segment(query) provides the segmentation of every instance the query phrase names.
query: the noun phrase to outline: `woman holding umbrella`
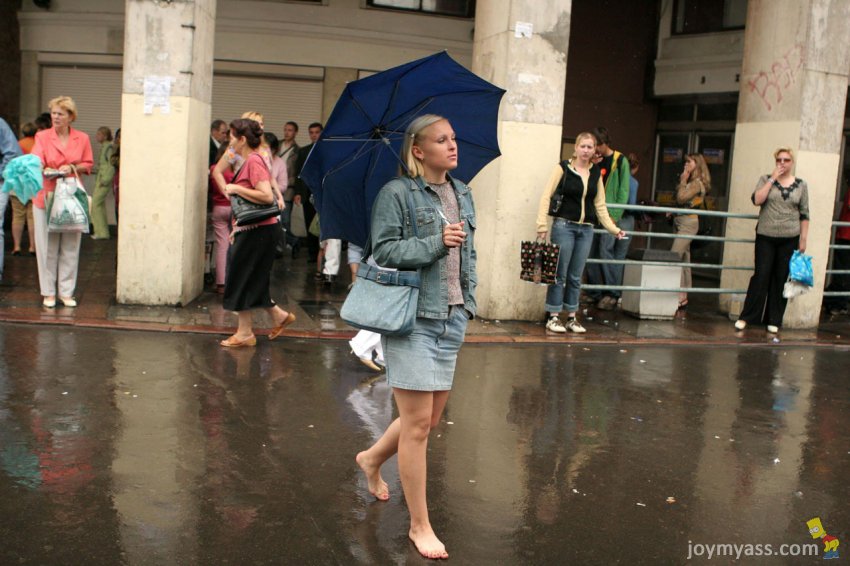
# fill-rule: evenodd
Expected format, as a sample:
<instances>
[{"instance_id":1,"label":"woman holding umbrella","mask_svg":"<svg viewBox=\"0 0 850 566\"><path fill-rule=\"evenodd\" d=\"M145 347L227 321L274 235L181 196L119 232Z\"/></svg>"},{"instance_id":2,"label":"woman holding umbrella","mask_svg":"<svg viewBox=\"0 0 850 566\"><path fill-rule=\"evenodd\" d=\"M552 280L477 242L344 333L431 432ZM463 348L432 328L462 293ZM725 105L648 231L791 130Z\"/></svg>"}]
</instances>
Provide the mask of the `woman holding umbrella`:
<instances>
[{"instance_id":1,"label":"woman holding umbrella","mask_svg":"<svg viewBox=\"0 0 850 566\"><path fill-rule=\"evenodd\" d=\"M439 422L452 386L457 355L463 341L468 320L475 315L476 257L474 246L475 214L470 188L447 174L458 166L458 149L453 129L446 118L430 114L415 119L406 130L401 155L408 174L392 180L382 188L373 205L371 231L373 258L380 266L409 270L419 269L422 282L418 302L416 324L409 336L382 338L389 382L400 414L373 446L357 455L356 460L366 476L369 491L382 502L389 498L388 485L383 481L380 471L384 462L397 453L401 483L411 518L409 536L422 556L432 559L448 558L445 546L435 534L430 523L426 499L426 455L429 433ZM416 207L414 218L409 218L408 195ZM417 222L419 237L413 236L408 220Z\"/></svg>"}]
</instances>

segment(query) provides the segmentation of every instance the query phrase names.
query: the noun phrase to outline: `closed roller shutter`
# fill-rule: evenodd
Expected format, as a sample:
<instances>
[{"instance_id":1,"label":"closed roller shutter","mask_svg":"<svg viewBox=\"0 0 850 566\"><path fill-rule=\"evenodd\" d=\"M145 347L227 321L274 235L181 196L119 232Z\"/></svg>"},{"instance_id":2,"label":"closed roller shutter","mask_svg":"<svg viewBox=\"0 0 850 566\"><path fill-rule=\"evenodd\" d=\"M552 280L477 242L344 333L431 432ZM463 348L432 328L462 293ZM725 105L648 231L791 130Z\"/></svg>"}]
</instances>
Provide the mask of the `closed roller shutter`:
<instances>
[{"instance_id":1,"label":"closed roller shutter","mask_svg":"<svg viewBox=\"0 0 850 566\"><path fill-rule=\"evenodd\" d=\"M77 118L71 126L89 135L96 164L100 149L95 137L97 129L102 126L106 126L114 133L120 124L121 114L122 82L122 70L116 68L43 66L42 71L41 106L47 112L47 103L52 99L59 96L70 96L75 102L77 109ZM115 207L113 195L108 193L106 201L107 217L109 224L115 224ZM94 185L94 176L82 177L87 190L91 195Z\"/></svg>"},{"instance_id":2,"label":"closed roller shutter","mask_svg":"<svg viewBox=\"0 0 850 566\"><path fill-rule=\"evenodd\" d=\"M212 119L221 119L227 122L239 117L246 111L256 111L263 114L266 129L281 138L285 122L293 121L299 124L299 132L296 141L300 147L309 143L308 123L321 121L322 91L323 85L321 81L282 79L266 77L223 75L215 75L213 83L212 110Z\"/></svg>"},{"instance_id":3,"label":"closed roller shutter","mask_svg":"<svg viewBox=\"0 0 850 566\"><path fill-rule=\"evenodd\" d=\"M87 133L90 137L95 158L97 157L100 148L95 139L95 133L99 127L106 126L114 133L119 126L121 117L122 70L114 68L44 66L42 72L41 107L47 112L47 102L58 96L70 96L76 103L78 116L72 127Z\"/></svg>"}]
</instances>

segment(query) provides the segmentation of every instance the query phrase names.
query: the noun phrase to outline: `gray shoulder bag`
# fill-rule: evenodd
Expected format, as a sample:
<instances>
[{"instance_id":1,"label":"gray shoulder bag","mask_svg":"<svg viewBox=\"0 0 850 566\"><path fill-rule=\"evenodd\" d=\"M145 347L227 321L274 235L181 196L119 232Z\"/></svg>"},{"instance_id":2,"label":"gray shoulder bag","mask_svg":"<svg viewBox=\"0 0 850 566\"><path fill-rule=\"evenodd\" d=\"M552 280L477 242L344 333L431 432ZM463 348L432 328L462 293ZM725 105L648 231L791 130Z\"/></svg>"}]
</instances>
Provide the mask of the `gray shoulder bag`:
<instances>
[{"instance_id":1,"label":"gray shoulder bag","mask_svg":"<svg viewBox=\"0 0 850 566\"><path fill-rule=\"evenodd\" d=\"M363 252L363 260L360 265L355 283L340 311L341 318L353 327L389 336L405 336L411 334L415 324L420 284L420 271L403 271L384 269L370 265L365 261L371 254L371 234ZM418 232L412 195L409 188L407 192L408 213L414 236L418 238Z\"/></svg>"}]
</instances>

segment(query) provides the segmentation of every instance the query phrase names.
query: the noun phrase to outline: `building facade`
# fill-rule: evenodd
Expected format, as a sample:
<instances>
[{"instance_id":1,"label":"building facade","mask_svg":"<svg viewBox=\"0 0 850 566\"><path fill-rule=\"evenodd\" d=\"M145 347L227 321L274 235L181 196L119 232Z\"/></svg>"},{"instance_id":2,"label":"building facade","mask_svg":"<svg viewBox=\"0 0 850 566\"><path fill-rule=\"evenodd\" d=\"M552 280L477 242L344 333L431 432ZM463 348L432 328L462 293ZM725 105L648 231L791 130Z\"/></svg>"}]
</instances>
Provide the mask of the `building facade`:
<instances>
[{"instance_id":1,"label":"building facade","mask_svg":"<svg viewBox=\"0 0 850 566\"><path fill-rule=\"evenodd\" d=\"M643 164L640 173L641 197L664 202L671 196L684 154L697 150L710 158L715 209L754 212L739 196L753 190L742 168L737 183L733 157L741 148L740 126L766 117L746 110L753 96L764 105L785 106L783 121L811 122L793 91L801 90L822 46L813 31L824 25L838 38L832 49L845 56L827 84L836 92L835 82L844 80L839 124L823 135L833 141L820 149L836 158L834 179L818 195L832 206L846 185L847 95L848 39L835 30L847 30L846 9L839 0L777 1L777 17L793 41L748 51L747 44L756 45L761 36L747 34L761 29L770 9L764 0L683 0L643 3L610 0L574 4L568 0L498 2L465 0L220 0L210 3L215 29L209 44L212 65L209 118L231 119L250 109L265 114L267 129L279 134L288 119L302 124L299 142L306 142L306 123L325 120L346 82L444 49L460 62L509 90L502 117L505 124L525 121L515 108L536 104L546 115L529 117L527 122L560 128L558 144L545 146L538 167L510 157L527 150L536 137L515 132L503 139L504 167L494 176L486 170L480 180L490 185L511 182L518 193L509 225L499 224L500 235L516 241L532 236L531 219L549 164L567 150L576 133L603 124L611 130L618 150L637 153ZM158 17L180 17L179 3L166 0L51 0L47 10L30 0L22 0L17 16L20 39L20 118L30 119L43 110L49 99L62 93L74 97L80 109L77 127L93 136L97 126L118 127L122 120L122 98L141 76L127 72L127 41L144 42L150 29L127 29L129 12L144 5L156 6ZM543 312L540 291L512 284L502 286L505 271L519 271L510 258L484 264L482 314L496 318L535 318ZM539 77L557 77L564 66L565 88L553 98L546 85L530 86L511 81L523 64ZM713 243L703 251L705 261L746 262L747 249L728 250ZM184 284L179 293L155 293L141 301L186 303L201 287ZM771 140L765 140L764 148L747 147L756 172L768 169ZM489 191L473 184L479 206L496 215L499 205L487 202ZM533 23L534 35L528 42L515 33L517 23ZM181 265L187 280L198 279L196 259ZM787 145L805 147L807 138L789 132ZM720 305L734 312L734 298L726 297ZM180 55L163 50L161 62ZM808 175L804 159L798 166L800 176ZM500 21L504 29L494 33L493 21ZM527 100L511 99L511 92L523 94Z\"/></svg>"}]
</instances>

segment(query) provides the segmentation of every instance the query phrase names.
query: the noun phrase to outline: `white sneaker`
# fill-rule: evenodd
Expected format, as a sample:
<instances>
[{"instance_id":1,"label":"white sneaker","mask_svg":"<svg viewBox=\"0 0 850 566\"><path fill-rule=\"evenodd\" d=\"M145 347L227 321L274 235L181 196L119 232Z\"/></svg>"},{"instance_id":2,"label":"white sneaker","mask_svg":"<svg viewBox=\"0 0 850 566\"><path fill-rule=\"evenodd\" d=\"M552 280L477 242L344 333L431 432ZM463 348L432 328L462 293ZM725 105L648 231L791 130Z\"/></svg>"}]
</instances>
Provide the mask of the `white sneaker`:
<instances>
[{"instance_id":1,"label":"white sneaker","mask_svg":"<svg viewBox=\"0 0 850 566\"><path fill-rule=\"evenodd\" d=\"M60 297L59 299L65 307L73 308L78 306L76 300L72 297Z\"/></svg>"},{"instance_id":2,"label":"white sneaker","mask_svg":"<svg viewBox=\"0 0 850 566\"><path fill-rule=\"evenodd\" d=\"M550 317L546 324L546 330L557 333L566 333L566 328L558 316Z\"/></svg>"},{"instance_id":3,"label":"white sneaker","mask_svg":"<svg viewBox=\"0 0 850 566\"><path fill-rule=\"evenodd\" d=\"M767 325L767 327L766 328L768 333L776 334L779 330L777 326L773 325Z\"/></svg>"},{"instance_id":4,"label":"white sneaker","mask_svg":"<svg viewBox=\"0 0 850 566\"><path fill-rule=\"evenodd\" d=\"M585 333L586 329L574 318L567 321L567 327L571 332L578 333Z\"/></svg>"},{"instance_id":5,"label":"white sneaker","mask_svg":"<svg viewBox=\"0 0 850 566\"><path fill-rule=\"evenodd\" d=\"M742 319L738 319L735 323L734 325L736 329L740 331L745 329L747 325L746 321Z\"/></svg>"}]
</instances>

